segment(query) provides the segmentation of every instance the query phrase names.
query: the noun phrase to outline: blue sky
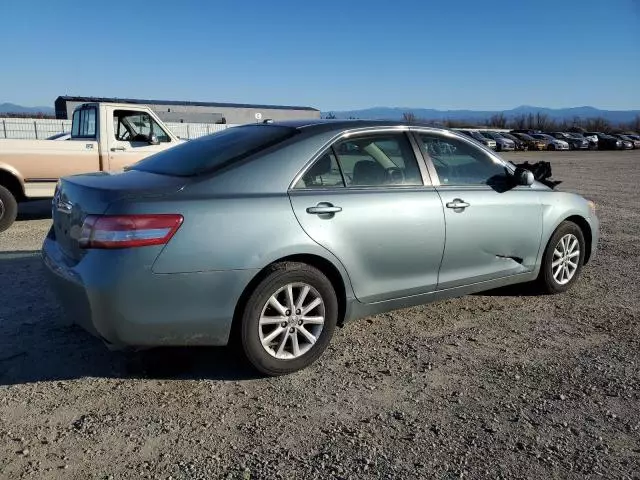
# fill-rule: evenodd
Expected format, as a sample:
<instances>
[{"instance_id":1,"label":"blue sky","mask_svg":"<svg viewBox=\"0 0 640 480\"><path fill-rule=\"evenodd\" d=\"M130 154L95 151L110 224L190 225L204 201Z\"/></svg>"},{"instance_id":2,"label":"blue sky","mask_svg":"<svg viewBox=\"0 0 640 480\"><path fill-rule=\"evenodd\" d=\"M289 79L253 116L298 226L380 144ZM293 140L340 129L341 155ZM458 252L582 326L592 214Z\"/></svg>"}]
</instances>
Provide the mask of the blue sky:
<instances>
[{"instance_id":1,"label":"blue sky","mask_svg":"<svg viewBox=\"0 0 640 480\"><path fill-rule=\"evenodd\" d=\"M0 102L52 106L55 98L63 94L208 101L310 105L325 111L385 106L491 110L511 108L523 104L556 108L588 105L608 109L640 109L640 0L489 0L481 1L373 0L169 1L137 2L131 1L3 0L0 12Z\"/></svg>"}]
</instances>

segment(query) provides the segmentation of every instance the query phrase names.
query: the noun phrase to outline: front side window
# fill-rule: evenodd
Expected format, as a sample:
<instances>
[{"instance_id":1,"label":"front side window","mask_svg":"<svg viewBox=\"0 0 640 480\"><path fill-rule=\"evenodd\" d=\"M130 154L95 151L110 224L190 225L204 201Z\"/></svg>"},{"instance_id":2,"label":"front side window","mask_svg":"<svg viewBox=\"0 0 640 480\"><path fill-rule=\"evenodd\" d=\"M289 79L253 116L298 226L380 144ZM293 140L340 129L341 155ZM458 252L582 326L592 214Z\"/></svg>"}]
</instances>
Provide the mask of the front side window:
<instances>
[{"instance_id":1,"label":"front side window","mask_svg":"<svg viewBox=\"0 0 640 480\"><path fill-rule=\"evenodd\" d=\"M72 119L72 137L79 138L96 138L96 107L90 107L88 108L82 108L74 111Z\"/></svg>"},{"instance_id":2,"label":"front side window","mask_svg":"<svg viewBox=\"0 0 640 480\"><path fill-rule=\"evenodd\" d=\"M490 185L504 181L506 177L506 167L494 159L482 149L460 139L425 133L418 135L437 172L441 185Z\"/></svg>"},{"instance_id":3,"label":"front side window","mask_svg":"<svg viewBox=\"0 0 640 480\"><path fill-rule=\"evenodd\" d=\"M170 137L148 113L139 111L115 110L113 118L114 126L114 135L116 140L132 142L148 142L151 134L155 134L159 142L171 142Z\"/></svg>"}]
</instances>

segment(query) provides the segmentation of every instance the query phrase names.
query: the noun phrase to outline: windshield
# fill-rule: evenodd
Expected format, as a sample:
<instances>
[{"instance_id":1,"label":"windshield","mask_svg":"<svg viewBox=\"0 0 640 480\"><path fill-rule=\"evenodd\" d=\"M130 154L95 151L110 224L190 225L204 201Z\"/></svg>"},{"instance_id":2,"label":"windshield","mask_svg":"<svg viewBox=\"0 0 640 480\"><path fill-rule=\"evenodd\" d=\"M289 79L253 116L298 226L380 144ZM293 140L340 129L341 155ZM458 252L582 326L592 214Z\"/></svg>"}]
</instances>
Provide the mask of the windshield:
<instances>
[{"instance_id":1,"label":"windshield","mask_svg":"<svg viewBox=\"0 0 640 480\"><path fill-rule=\"evenodd\" d=\"M246 158L251 155L283 141L291 137L297 132L296 128L264 124L232 127L218 133L190 141L148 157L133 165L130 169L174 176L194 176L212 171L223 166Z\"/></svg>"}]
</instances>

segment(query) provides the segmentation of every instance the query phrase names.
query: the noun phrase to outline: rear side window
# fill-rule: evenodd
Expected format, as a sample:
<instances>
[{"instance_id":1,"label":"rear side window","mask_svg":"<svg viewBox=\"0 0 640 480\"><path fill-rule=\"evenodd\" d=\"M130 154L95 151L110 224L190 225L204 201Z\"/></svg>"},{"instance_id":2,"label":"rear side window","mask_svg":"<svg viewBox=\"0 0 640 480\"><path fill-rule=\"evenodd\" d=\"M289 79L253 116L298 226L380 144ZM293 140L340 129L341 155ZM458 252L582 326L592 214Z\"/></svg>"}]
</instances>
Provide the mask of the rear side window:
<instances>
[{"instance_id":1,"label":"rear side window","mask_svg":"<svg viewBox=\"0 0 640 480\"><path fill-rule=\"evenodd\" d=\"M72 119L72 137L77 138L96 138L96 107L89 107L80 109L74 111Z\"/></svg>"},{"instance_id":2,"label":"rear side window","mask_svg":"<svg viewBox=\"0 0 640 480\"><path fill-rule=\"evenodd\" d=\"M134 164L130 169L173 176L194 176L212 171L216 169L244 159L251 155L259 152L290 138L297 132L296 128L265 124L231 127L219 133L186 142L148 157Z\"/></svg>"}]
</instances>

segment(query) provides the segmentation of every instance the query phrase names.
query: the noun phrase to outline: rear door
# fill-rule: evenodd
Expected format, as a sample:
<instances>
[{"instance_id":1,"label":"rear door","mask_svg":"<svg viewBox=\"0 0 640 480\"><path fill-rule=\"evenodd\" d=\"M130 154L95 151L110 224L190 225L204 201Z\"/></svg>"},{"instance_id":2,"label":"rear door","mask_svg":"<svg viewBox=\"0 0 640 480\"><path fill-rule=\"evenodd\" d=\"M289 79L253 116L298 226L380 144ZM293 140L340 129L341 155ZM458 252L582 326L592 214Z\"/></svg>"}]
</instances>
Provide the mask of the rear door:
<instances>
[{"instance_id":1,"label":"rear door","mask_svg":"<svg viewBox=\"0 0 640 480\"><path fill-rule=\"evenodd\" d=\"M438 280L438 289L451 288L527 272L534 268L542 236L542 207L538 191L533 186L514 186L507 176L504 163L481 147L457 135L438 132L417 131L416 136L426 156L431 173L445 208L446 243Z\"/></svg>"},{"instance_id":2,"label":"rear door","mask_svg":"<svg viewBox=\"0 0 640 480\"><path fill-rule=\"evenodd\" d=\"M176 142L171 137L146 110L112 108L107 108L107 123L105 131L107 132L108 170L120 170L148 156L173 146ZM155 145L150 143L150 134L154 134L159 143Z\"/></svg>"},{"instance_id":3,"label":"rear door","mask_svg":"<svg viewBox=\"0 0 640 480\"><path fill-rule=\"evenodd\" d=\"M424 166L418 163L416 155L419 151L404 131L367 131L339 140L320 155L316 161L308 168L290 191L290 200L299 223L310 237L337 257L347 270L356 296L362 302L375 302L433 291L437 284L437 276L444 245L444 221L442 204L438 194L430 183Z\"/></svg>"}]
</instances>

